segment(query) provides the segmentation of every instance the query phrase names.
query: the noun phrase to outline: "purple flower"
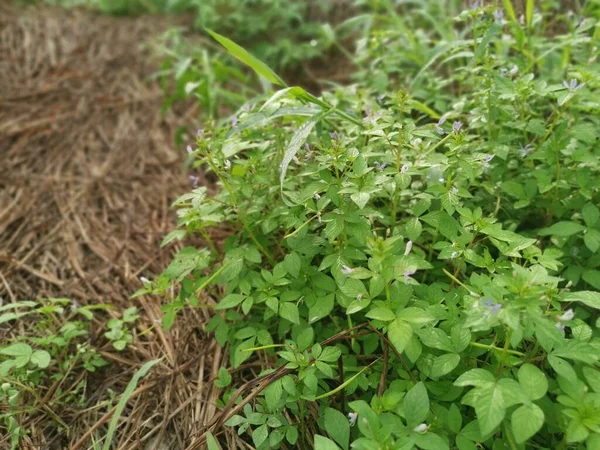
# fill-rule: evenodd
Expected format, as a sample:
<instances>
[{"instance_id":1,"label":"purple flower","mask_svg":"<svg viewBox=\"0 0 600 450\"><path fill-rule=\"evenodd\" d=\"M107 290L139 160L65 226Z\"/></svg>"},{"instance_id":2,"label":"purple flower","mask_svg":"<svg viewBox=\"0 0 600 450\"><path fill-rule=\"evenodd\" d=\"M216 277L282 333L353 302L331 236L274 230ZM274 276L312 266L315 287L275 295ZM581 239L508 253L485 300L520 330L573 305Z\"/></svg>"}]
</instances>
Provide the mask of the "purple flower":
<instances>
[{"instance_id":1,"label":"purple flower","mask_svg":"<svg viewBox=\"0 0 600 450\"><path fill-rule=\"evenodd\" d=\"M475 0L470 3L470 8L471 10L475 10L483 7L483 1L481 0Z\"/></svg>"},{"instance_id":2,"label":"purple flower","mask_svg":"<svg viewBox=\"0 0 600 450\"><path fill-rule=\"evenodd\" d=\"M304 147L307 152L310 152L310 147L308 143L306 143L305 142Z\"/></svg>"},{"instance_id":3,"label":"purple flower","mask_svg":"<svg viewBox=\"0 0 600 450\"><path fill-rule=\"evenodd\" d=\"M442 116L436 125L435 129L438 134L442 135L445 133L443 129L441 128L444 123L445 123L446 119L446 117L444 116Z\"/></svg>"},{"instance_id":4,"label":"purple flower","mask_svg":"<svg viewBox=\"0 0 600 450\"><path fill-rule=\"evenodd\" d=\"M574 92L582 88L585 84L578 84L578 81L574 78L572 78L567 84L567 80L563 81L563 86L569 90L569 91Z\"/></svg>"},{"instance_id":5,"label":"purple flower","mask_svg":"<svg viewBox=\"0 0 600 450\"><path fill-rule=\"evenodd\" d=\"M378 171L383 171L387 165L387 163L379 163L377 160L376 162L375 160L374 165Z\"/></svg>"},{"instance_id":6,"label":"purple flower","mask_svg":"<svg viewBox=\"0 0 600 450\"><path fill-rule=\"evenodd\" d=\"M453 132L458 133L462 127L462 122L458 121L455 121L452 128Z\"/></svg>"},{"instance_id":7,"label":"purple flower","mask_svg":"<svg viewBox=\"0 0 600 450\"><path fill-rule=\"evenodd\" d=\"M484 160L485 164L489 164L493 159L495 155L485 155Z\"/></svg>"},{"instance_id":8,"label":"purple flower","mask_svg":"<svg viewBox=\"0 0 600 450\"><path fill-rule=\"evenodd\" d=\"M493 300L492 298L488 298L485 302L482 300L480 301L483 307L487 309L488 313L492 314L497 312L502 308L502 304L498 303L494 304Z\"/></svg>"},{"instance_id":9,"label":"purple flower","mask_svg":"<svg viewBox=\"0 0 600 450\"><path fill-rule=\"evenodd\" d=\"M509 72L508 73L511 77L514 76L518 73L518 66L514 65L513 66Z\"/></svg>"},{"instance_id":10,"label":"purple flower","mask_svg":"<svg viewBox=\"0 0 600 450\"><path fill-rule=\"evenodd\" d=\"M197 176L191 175L190 174L189 178L192 182L193 189L198 187L199 179Z\"/></svg>"},{"instance_id":11,"label":"purple flower","mask_svg":"<svg viewBox=\"0 0 600 450\"><path fill-rule=\"evenodd\" d=\"M412 269L408 269L404 271L404 276L405 278L409 278L416 273L416 270Z\"/></svg>"},{"instance_id":12,"label":"purple flower","mask_svg":"<svg viewBox=\"0 0 600 450\"><path fill-rule=\"evenodd\" d=\"M499 8L495 10L493 14L496 21L496 22L501 23L502 23L504 16L504 11L501 9Z\"/></svg>"},{"instance_id":13,"label":"purple flower","mask_svg":"<svg viewBox=\"0 0 600 450\"><path fill-rule=\"evenodd\" d=\"M231 121L231 125L232 127L236 127L237 123L238 123L238 119L237 117L233 117Z\"/></svg>"},{"instance_id":14,"label":"purple flower","mask_svg":"<svg viewBox=\"0 0 600 450\"><path fill-rule=\"evenodd\" d=\"M400 172L403 174L407 172L410 166L407 164L403 164L405 165L402 165Z\"/></svg>"},{"instance_id":15,"label":"purple flower","mask_svg":"<svg viewBox=\"0 0 600 450\"><path fill-rule=\"evenodd\" d=\"M533 151L534 148L532 144L527 144L525 147L521 146L520 150L519 151L519 155L523 158L525 158L529 153Z\"/></svg>"},{"instance_id":16,"label":"purple flower","mask_svg":"<svg viewBox=\"0 0 600 450\"><path fill-rule=\"evenodd\" d=\"M197 130L197 136L202 139L206 138L205 137L205 133L203 129L202 128Z\"/></svg>"},{"instance_id":17,"label":"purple flower","mask_svg":"<svg viewBox=\"0 0 600 450\"><path fill-rule=\"evenodd\" d=\"M404 256L406 256L411 252L413 245L413 243L410 239L406 244L405 250L404 252Z\"/></svg>"},{"instance_id":18,"label":"purple flower","mask_svg":"<svg viewBox=\"0 0 600 450\"><path fill-rule=\"evenodd\" d=\"M339 136L340 137L336 131L332 132L330 132L329 135L332 140L339 140Z\"/></svg>"},{"instance_id":19,"label":"purple flower","mask_svg":"<svg viewBox=\"0 0 600 450\"><path fill-rule=\"evenodd\" d=\"M353 269L345 265L343 265L341 270L344 275L348 275L352 273L353 271Z\"/></svg>"}]
</instances>

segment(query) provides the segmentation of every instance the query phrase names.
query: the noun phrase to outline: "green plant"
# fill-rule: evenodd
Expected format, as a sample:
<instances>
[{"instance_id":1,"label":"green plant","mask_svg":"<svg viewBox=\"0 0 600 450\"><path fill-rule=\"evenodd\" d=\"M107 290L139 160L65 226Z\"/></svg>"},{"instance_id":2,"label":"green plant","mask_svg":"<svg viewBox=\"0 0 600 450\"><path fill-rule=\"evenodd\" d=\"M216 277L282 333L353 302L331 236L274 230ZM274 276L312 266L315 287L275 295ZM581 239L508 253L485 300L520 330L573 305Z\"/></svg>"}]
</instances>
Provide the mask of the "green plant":
<instances>
[{"instance_id":1,"label":"green plant","mask_svg":"<svg viewBox=\"0 0 600 450\"><path fill-rule=\"evenodd\" d=\"M114 348L120 351L133 341L133 338L130 327L138 318L137 307L130 307L123 311L121 319L115 318L109 320L106 325L109 330L104 335L111 341Z\"/></svg>"},{"instance_id":2,"label":"green plant","mask_svg":"<svg viewBox=\"0 0 600 450\"><path fill-rule=\"evenodd\" d=\"M372 44L362 58L379 49L378 39L396 32L396 40L369 76L359 75L359 85L325 92L321 98L285 86L260 107L238 113L235 121L204 128L192 152L196 162L217 175L223 188L212 198L199 188L177 200L180 229L167 236L166 243L223 223L233 231L221 250L215 244L206 249L184 248L163 275L139 292L167 293L173 283L179 285L178 298L164 308L167 329L183 307L211 308L216 312L208 327L220 344L228 346L233 369L260 353L265 369L248 391L238 392L223 373L219 377L225 414L208 429L213 433L223 424L234 426L258 448L368 449L597 448L600 444L599 338L597 328L600 293L592 291L599 261L596 242L599 163L594 134L598 79L596 8L589 6L582 21L563 35L551 35L546 26L551 9L545 3L538 13L528 1L522 25L508 0L502 16L491 7L477 7L459 15L457 27L432 6L408 8L401 17L388 8L388 20L371 31ZM276 85L283 81L228 40L215 36L229 51ZM404 28L393 29L402 20L414 24L413 45L405 45ZM406 67L402 84L387 66ZM585 253L572 254L571 248L583 239ZM435 21L434 37L420 39ZM206 433L209 445L216 446L213 434ZM554 26L568 19L559 15Z\"/></svg>"}]
</instances>

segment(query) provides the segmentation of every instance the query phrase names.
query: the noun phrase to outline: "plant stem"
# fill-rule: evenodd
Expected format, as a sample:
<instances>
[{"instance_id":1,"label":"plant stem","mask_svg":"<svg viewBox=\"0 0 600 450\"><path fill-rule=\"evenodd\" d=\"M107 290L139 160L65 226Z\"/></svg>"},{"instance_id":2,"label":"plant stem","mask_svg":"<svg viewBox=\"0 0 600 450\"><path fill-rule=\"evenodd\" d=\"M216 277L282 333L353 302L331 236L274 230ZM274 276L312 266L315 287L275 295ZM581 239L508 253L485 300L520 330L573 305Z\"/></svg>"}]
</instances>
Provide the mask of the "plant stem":
<instances>
[{"instance_id":1,"label":"plant stem","mask_svg":"<svg viewBox=\"0 0 600 450\"><path fill-rule=\"evenodd\" d=\"M490 350L502 351L502 352L510 354L521 357L525 357L526 355L524 353L504 348L496 347L498 346L484 344L476 342L471 342L470 344L471 346Z\"/></svg>"}]
</instances>

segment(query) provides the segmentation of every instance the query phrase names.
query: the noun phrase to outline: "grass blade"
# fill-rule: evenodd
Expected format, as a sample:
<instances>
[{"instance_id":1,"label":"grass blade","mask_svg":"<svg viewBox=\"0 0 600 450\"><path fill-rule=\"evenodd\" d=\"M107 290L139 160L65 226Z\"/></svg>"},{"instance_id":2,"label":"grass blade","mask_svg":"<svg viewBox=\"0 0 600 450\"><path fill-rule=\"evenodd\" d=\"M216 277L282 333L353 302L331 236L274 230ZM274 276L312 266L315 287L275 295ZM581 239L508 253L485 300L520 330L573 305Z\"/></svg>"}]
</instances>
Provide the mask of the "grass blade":
<instances>
[{"instance_id":1,"label":"grass blade","mask_svg":"<svg viewBox=\"0 0 600 450\"><path fill-rule=\"evenodd\" d=\"M527 0L526 7L526 25L528 29L531 26L533 19L534 4L534 0Z\"/></svg>"},{"instance_id":2,"label":"grass blade","mask_svg":"<svg viewBox=\"0 0 600 450\"><path fill-rule=\"evenodd\" d=\"M233 56L252 69L259 75L276 85L283 86L287 86L285 82L271 69L266 64L255 57L243 48L231 40L207 28L204 29Z\"/></svg>"},{"instance_id":3,"label":"grass blade","mask_svg":"<svg viewBox=\"0 0 600 450\"><path fill-rule=\"evenodd\" d=\"M103 450L109 450L111 445L112 438L116 429L120 417L130 397L137 386L140 379L145 376L148 371L156 364L161 361L162 358L158 358L147 362L141 367L128 384L119 401L110 423L103 447Z\"/></svg>"},{"instance_id":4,"label":"grass blade","mask_svg":"<svg viewBox=\"0 0 600 450\"><path fill-rule=\"evenodd\" d=\"M503 0L504 9L505 9L508 16L511 20L511 21L516 22L517 18L511 0Z\"/></svg>"}]
</instances>

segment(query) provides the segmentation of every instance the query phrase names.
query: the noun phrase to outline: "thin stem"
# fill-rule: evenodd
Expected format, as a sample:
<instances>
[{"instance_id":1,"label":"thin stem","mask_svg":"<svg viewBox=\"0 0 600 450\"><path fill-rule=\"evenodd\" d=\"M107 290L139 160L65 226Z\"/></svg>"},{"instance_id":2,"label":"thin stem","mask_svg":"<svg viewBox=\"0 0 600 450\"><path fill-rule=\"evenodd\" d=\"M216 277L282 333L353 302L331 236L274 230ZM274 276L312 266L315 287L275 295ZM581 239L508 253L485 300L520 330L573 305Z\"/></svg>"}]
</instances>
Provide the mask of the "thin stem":
<instances>
[{"instance_id":1,"label":"thin stem","mask_svg":"<svg viewBox=\"0 0 600 450\"><path fill-rule=\"evenodd\" d=\"M525 357L526 355L524 353L512 350L505 348L498 347L493 345L489 345L476 342L471 342L470 344L471 346L490 350L495 350L521 357Z\"/></svg>"}]
</instances>

